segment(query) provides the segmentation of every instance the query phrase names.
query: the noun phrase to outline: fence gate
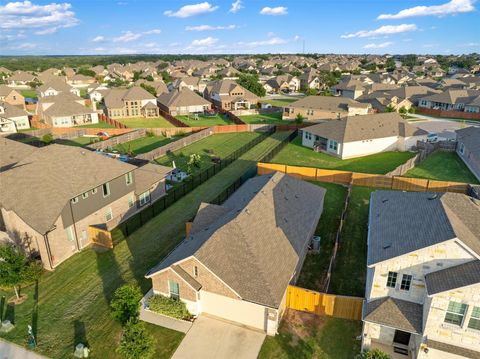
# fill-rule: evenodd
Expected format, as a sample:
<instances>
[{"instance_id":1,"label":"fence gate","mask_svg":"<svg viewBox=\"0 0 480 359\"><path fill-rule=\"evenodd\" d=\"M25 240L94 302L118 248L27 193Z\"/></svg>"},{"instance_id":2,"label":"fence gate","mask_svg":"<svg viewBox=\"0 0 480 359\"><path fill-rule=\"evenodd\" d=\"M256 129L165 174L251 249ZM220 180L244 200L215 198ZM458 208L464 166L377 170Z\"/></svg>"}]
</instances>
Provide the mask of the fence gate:
<instances>
[{"instance_id":1,"label":"fence gate","mask_svg":"<svg viewBox=\"0 0 480 359\"><path fill-rule=\"evenodd\" d=\"M94 226L89 226L88 231L88 240L95 244L109 249L113 248L113 243L111 234L108 230L104 229Z\"/></svg>"}]
</instances>

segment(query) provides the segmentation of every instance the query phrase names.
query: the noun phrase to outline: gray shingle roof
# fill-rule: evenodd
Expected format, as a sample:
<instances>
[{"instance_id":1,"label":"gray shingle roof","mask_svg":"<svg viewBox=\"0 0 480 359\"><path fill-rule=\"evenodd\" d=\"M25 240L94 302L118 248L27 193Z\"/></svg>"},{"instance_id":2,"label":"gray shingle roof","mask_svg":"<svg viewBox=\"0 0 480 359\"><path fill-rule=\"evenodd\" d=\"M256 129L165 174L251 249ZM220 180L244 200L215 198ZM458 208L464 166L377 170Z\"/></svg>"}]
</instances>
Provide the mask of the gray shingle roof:
<instances>
[{"instance_id":1,"label":"gray shingle roof","mask_svg":"<svg viewBox=\"0 0 480 359\"><path fill-rule=\"evenodd\" d=\"M430 273L425 276L425 279L428 295L433 295L439 293L480 283L480 260L475 260L469 262Z\"/></svg>"},{"instance_id":2,"label":"gray shingle roof","mask_svg":"<svg viewBox=\"0 0 480 359\"><path fill-rule=\"evenodd\" d=\"M201 289L202 285L191 276L183 269L178 265L174 265L170 268L176 273L186 282L194 289L198 291L199 290Z\"/></svg>"},{"instance_id":3,"label":"gray shingle roof","mask_svg":"<svg viewBox=\"0 0 480 359\"><path fill-rule=\"evenodd\" d=\"M322 96L308 96L304 98L294 102L288 105L287 107L295 108L314 109L335 112L339 111L344 112L348 112L348 108L365 108L369 107L369 105L344 97Z\"/></svg>"},{"instance_id":4,"label":"gray shingle roof","mask_svg":"<svg viewBox=\"0 0 480 359\"><path fill-rule=\"evenodd\" d=\"M162 261L146 275L149 277L185 258L193 256L206 266L245 300L276 308L280 305L281 300L298 264L299 259L316 227L323 209L323 201L326 190L320 187L280 173L251 178L223 204L224 210L220 211L218 207L201 206L199 220L207 225L202 229L196 225L196 218L192 227L193 233ZM213 210L219 215L213 223Z\"/></svg>"},{"instance_id":5,"label":"gray shingle roof","mask_svg":"<svg viewBox=\"0 0 480 359\"><path fill-rule=\"evenodd\" d=\"M156 164L149 163L141 167L136 168L134 172L135 174L135 193L138 195L143 193L149 189L152 185L160 181L166 177L173 169L169 167L163 166Z\"/></svg>"},{"instance_id":6,"label":"gray shingle roof","mask_svg":"<svg viewBox=\"0 0 480 359\"><path fill-rule=\"evenodd\" d=\"M173 107L196 106L208 106L212 104L205 99L189 89L185 87L180 90L175 90L171 92L167 93L163 93L158 97L157 101L168 108Z\"/></svg>"},{"instance_id":7,"label":"gray shingle roof","mask_svg":"<svg viewBox=\"0 0 480 359\"><path fill-rule=\"evenodd\" d=\"M430 348L453 354L457 357L472 359L480 359L480 352L462 347L457 346L429 339L428 338L426 343L428 348Z\"/></svg>"},{"instance_id":8,"label":"gray shingle roof","mask_svg":"<svg viewBox=\"0 0 480 359\"><path fill-rule=\"evenodd\" d=\"M423 311L423 305L416 303L389 297L385 297L368 302L364 302L362 320L387 326L411 333L422 333Z\"/></svg>"},{"instance_id":9,"label":"gray shingle roof","mask_svg":"<svg viewBox=\"0 0 480 359\"><path fill-rule=\"evenodd\" d=\"M480 201L462 194L452 193L433 193L386 191L376 191L371 194L370 209L367 265L372 265L376 263L456 238L460 239L464 244L480 255Z\"/></svg>"}]
</instances>

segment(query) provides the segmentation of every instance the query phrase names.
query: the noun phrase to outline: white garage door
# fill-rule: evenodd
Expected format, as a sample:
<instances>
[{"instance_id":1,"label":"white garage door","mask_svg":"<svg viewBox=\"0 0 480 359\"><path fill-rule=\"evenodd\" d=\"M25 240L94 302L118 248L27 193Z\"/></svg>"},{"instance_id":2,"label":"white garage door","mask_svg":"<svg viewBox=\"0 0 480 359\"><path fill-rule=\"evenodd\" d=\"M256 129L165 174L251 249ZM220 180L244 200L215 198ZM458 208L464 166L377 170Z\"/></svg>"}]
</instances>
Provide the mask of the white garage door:
<instances>
[{"instance_id":1,"label":"white garage door","mask_svg":"<svg viewBox=\"0 0 480 359\"><path fill-rule=\"evenodd\" d=\"M200 293L202 312L245 325L262 330L266 330L267 309L263 306L239 300L232 299L227 297L208 292L202 291Z\"/></svg>"}]
</instances>

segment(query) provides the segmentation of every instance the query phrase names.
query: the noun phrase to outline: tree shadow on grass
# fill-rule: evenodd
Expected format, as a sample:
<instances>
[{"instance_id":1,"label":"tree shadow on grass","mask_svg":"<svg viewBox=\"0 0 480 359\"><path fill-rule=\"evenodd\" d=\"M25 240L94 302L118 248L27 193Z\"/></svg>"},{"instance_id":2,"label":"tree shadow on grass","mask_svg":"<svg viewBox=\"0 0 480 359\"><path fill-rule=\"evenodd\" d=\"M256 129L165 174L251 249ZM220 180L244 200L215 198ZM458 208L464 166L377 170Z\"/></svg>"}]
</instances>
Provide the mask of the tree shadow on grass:
<instances>
[{"instance_id":1,"label":"tree shadow on grass","mask_svg":"<svg viewBox=\"0 0 480 359\"><path fill-rule=\"evenodd\" d=\"M39 290L39 286L38 279L35 283L33 298L32 318L31 325L32 328L32 332L38 343L37 333L38 331L38 306Z\"/></svg>"},{"instance_id":2,"label":"tree shadow on grass","mask_svg":"<svg viewBox=\"0 0 480 359\"><path fill-rule=\"evenodd\" d=\"M74 346L78 345L80 343L87 347L90 347L86 335L86 329L85 324L84 322L77 319L77 320L74 321Z\"/></svg>"},{"instance_id":3,"label":"tree shadow on grass","mask_svg":"<svg viewBox=\"0 0 480 359\"><path fill-rule=\"evenodd\" d=\"M98 273L102 280L104 297L109 304L116 289L126 283L125 282L121 274L121 269L115 257L113 250L108 249L99 247L94 247L97 257L97 267Z\"/></svg>"}]
</instances>

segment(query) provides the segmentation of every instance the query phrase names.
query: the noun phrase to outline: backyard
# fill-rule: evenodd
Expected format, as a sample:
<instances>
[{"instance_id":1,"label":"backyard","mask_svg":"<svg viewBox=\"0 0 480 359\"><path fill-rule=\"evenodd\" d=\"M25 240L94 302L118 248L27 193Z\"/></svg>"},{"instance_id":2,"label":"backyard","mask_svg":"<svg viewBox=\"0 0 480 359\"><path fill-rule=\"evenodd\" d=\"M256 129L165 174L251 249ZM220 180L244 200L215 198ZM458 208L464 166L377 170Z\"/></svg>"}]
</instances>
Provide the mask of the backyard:
<instances>
[{"instance_id":1,"label":"backyard","mask_svg":"<svg viewBox=\"0 0 480 359\"><path fill-rule=\"evenodd\" d=\"M287 106L293 102L297 101L301 98L300 97L298 98L274 98L262 100L259 102L263 103L267 103L273 105L271 106L279 107L283 107Z\"/></svg>"},{"instance_id":2,"label":"backyard","mask_svg":"<svg viewBox=\"0 0 480 359\"><path fill-rule=\"evenodd\" d=\"M111 128L115 128L115 126L105 122L101 121L97 122L99 123L85 125L75 126L77 128Z\"/></svg>"},{"instance_id":3,"label":"backyard","mask_svg":"<svg viewBox=\"0 0 480 359\"><path fill-rule=\"evenodd\" d=\"M287 310L285 314L279 330L279 334L274 337L267 336L259 354L259 359L308 359L312 358L325 359L353 359L360 351L360 341L356 339L361 333L362 322L314 315L314 314L291 310Z\"/></svg>"},{"instance_id":4,"label":"backyard","mask_svg":"<svg viewBox=\"0 0 480 359\"><path fill-rule=\"evenodd\" d=\"M80 137L71 139L57 139L56 138L55 143L65 145L81 147L92 143L96 140L98 141L98 137L91 137L84 136Z\"/></svg>"},{"instance_id":5,"label":"backyard","mask_svg":"<svg viewBox=\"0 0 480 359\"><path fill-rule=\"evenodd\" d=\"M162 117L148 118L140 117L135 118L129 118L115 119L124 124L128 127L133 128L170 128L175 126L168 121Z\"/></svg>"},{"instance_id":6,"label":"backyard","mask_svg":"<svg viewBox=\"0 0 480 359\"><path fill-rule=\"evenodd\" d=\"M317 167L317 168L347 171L376 174L385 174L393 170L400 165L404 163L409 159L416 155L412 152L384 152L372 155L357 158L342 160L324 153L315 152L310 148L302 146L300 136L298 136L273 158L270 162L274 163L298 166Z\"/></svg>"},{"instance_id":7,"label":"backyard","mask_svg":"<svg viewBox=\"0 0 480 359\"><path fill-rule=\"evenodd\" d=\"M431 155L413 169L404 174L405 177L410 177L446 181L462 182L467 183L477 184L479 183L478 179L474 176L456 152L443 152L439 151Z\"/></svg>"},{"instance_id":8,"label":"backyard","mask_svg":"<svg viewBox=\"0 0 480 359\"><path fill-rule=\"evenodd\" d=\"M25 98L29 98L36 99L38 97L37 93L35 89L25 89L20 91L21 95L25 97Z\"/></svg>"},{"instance_id":9,"label":"backyard","mask_svg":"<svg viewBox=\"0 0 480 359\"><path fill-rule=\"evenodd\" d=\"M243 116L239 116L240 119L246 123L251 124L271 124L286 125L295 123L292 121L286 121L282 120L282 112L274 112L276 113L267 114L249 115Z\"/></svg>"},{"instance_id":10,"label":"backyard","mask_svg":"<svg viewBox=\"0 0 480 359\"><path fill-rule=\"evenodd\" d=\"M184 237L185 222L194 216L201 202L208 202L214 199L242 175L255 168L257 162L289 134L281 131L272 135L250 150L230 165L148 222L124 240L121 231L114 231L116 246L110 251L85 250L64 262L53 271L44 274L38 284L23 288L22 293L27 296L26 301L8 311L9 317L15 324L15 329L9 333L0 333L1 337L26 347L27 325L32 325L38 344L37 351L50 357L59 358L72 357L75 345L81 341L91 348L91 358L119 358L115 351L122 332L120 325L112 319L108 305L116 288L125 283L139 284L145 294L151 287L151 282L144 277L146 272L168 254ZM156 351L155 358L170 358L184 334L159 327L147 325L148 330L155 338ZM8 298L14 295L13 291L0 292Z\"/></svg>"},{"instance_id":11,"label":"backyard","mask_svg":"<svg viewBox=\"0 0 480 359\"><path fill-rule=\"evenodd\" d=\"M224 158L243 146L244 145L260 135L259 133L251 132L243 132L241 133L236 133L214 134L208 137L167 155L157 159L156 160L159 164L167 166L172 166L172 161L174 161L177 168L183 171L187 171L188 167L188 162L191 154L196 154L200 155L200 162L198 167L192 168L194 173L197 172L202 171L214 164L211 157Z\"/></svg>"},{"instance_id":12,"label":"backyard","mask_svg":"<svg viewBox=\"0 0 480 359\"><path fill-rule=\"evenodd\" d=\"M123 154L128 154L131 152L134 156L140 154L148 152L165 145L178 139L183 136L175 136L170 138L159 135L160 136L148 136L140 138L117 145L112 148L118 151Z\"/></svg>"},{"instance_id":13,"label":"backyard","mask_svg":"<svg viewBox=\"0 0 480 359\"><path fill-rule=\"evenodd\" d=\"M176 118L184 123L190 127L207 127L220 125L226 125L235 124L232 120L227 117L220 114L217 114L213 116L206 116L202 114L198 114L198 119L195 119L195 115L191 114L191 115L176 116Z\"/></svg>"}]
</instances>

